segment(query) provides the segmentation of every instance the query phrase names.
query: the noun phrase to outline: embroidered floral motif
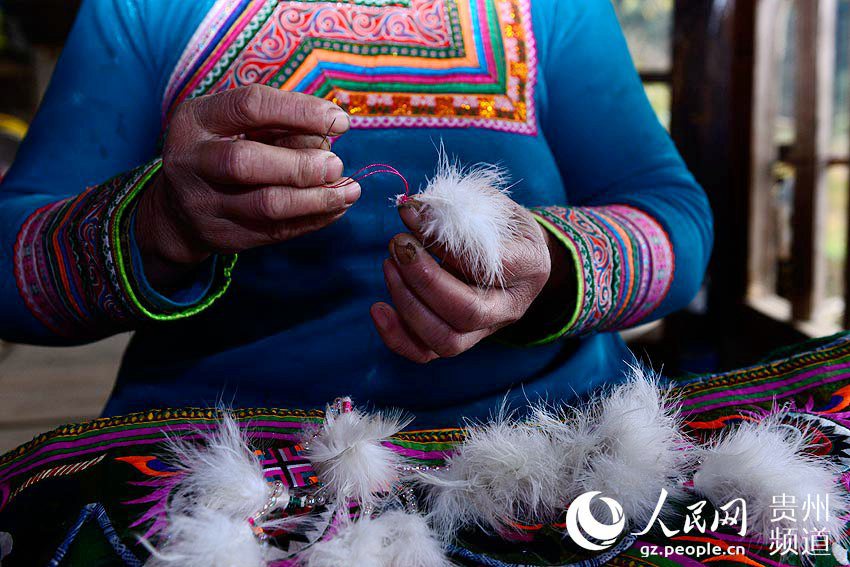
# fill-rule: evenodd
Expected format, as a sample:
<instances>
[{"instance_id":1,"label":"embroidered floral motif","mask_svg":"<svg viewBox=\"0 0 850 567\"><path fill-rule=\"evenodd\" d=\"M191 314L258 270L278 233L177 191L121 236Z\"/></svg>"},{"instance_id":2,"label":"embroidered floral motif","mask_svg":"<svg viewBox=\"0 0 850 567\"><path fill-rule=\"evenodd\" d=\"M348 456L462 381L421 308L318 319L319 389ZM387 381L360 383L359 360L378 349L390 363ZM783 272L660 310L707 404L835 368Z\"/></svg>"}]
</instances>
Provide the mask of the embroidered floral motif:
<instances>
[{"instance_id":1,"label":"embroidered floral motif","mask_svg":"<svg viewBox=\"0 0 850 567\"><path fill-rule=\"evenodd\" d=\"M567 324L556 336L585 334L600 331L623 329L637 324L658 308L670 289L674 273L674 259L672 246L663 228L649 215L632 207L621 205L602 207L548 207L534 210L540 222L557 236L572 251L579 280L579 296L575 310Z\"/></svg>"},{"instance_id":2,"label":"embroidered floral motif","mask_svg":"<svg viewBox=\"0 0 850 567\"><path fill-rule=\"evenodd\" d=\"M166 115L185 99L253 83L317 95L334 101L351 113L354 128L413 127L480 127L526 134L536 134L534 95L536 80L536 51L528 0L423 0L322 2L266 0L219 0L188 46L172 76L163 105Z\"/></svg>"}]
</instances>

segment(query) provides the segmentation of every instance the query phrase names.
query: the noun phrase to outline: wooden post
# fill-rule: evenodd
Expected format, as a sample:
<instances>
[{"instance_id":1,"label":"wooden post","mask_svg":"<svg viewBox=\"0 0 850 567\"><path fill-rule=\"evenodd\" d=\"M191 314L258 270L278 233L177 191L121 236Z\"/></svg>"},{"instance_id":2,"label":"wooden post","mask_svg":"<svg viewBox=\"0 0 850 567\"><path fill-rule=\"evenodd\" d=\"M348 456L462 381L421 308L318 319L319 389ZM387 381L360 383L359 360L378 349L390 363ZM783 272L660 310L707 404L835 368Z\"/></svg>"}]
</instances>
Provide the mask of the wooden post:
<instances>
[{"instance_id":1,"label":"wooden post","mask_svg":"<svg viewBox=\"0 0 850 567\"><path fill-rule=\"evenodd\" d=\"M746 298L749 251L749 198L755 29L755 3L751 0L677 0L674 45L673 109L671 121L671 133L688 166L705 189L711 202L715 221L715 244L710 271L710 312L728 325L731 315Z\"/></svg>"},{"instance_id":2,"label":"wooden post","mask_svg":"<svg viewBox=\"0 0 850 567\"><path fill-rule=\"evenodd\" d=\"M797 75L796 110L797 136L793 158L796 168L796 177L794 201L792 260L793 265L792 314L796 321L806 321L813 318L825 294L825 260L822 253L823 230L828 152L831 129L835 52L835 28L838 0L797 0Z\"/></svg>"},{"instance_id":3,"label":"wooden post","mask_svg":"<svg viewBox=\"0 0 850 567\"><path fill-rule=\"evenodd\" d=\"M713 357L712 367L730 367L748 363L764 352L781 344L764 344L776 338L775 334L751 333L750 314L745 305L748 281L751 157L752 149L752 113L756 24L756 0L676 0L675 8L673 88L671 134L687 164L708 195L714 214L715 244L708 276L708 308L704 314L682 313L666 318L665 338L668 345L680 345L681 360L693 359L694 344L704 350L703 361ZM684 366L687 370L702 371L709 367Z\"/></svg>"},{"instance_id":4,"label":"wooden post","mask_svg":"<svg viewBox=\"0 0 850 567\"><path fill-rule=\"evenodd\" d=\"M750 250L748 282L748 297L756 298L775 293L777 283L775 279L777 257L775 216L767 212L773 209L774 168L778 155L775 139L780 98L778 94L781 88L779 71L786 48L786 33L793 0L760 0L757 7L753 115L751 187L750 194Z\"/></svg>"}]
</instances>

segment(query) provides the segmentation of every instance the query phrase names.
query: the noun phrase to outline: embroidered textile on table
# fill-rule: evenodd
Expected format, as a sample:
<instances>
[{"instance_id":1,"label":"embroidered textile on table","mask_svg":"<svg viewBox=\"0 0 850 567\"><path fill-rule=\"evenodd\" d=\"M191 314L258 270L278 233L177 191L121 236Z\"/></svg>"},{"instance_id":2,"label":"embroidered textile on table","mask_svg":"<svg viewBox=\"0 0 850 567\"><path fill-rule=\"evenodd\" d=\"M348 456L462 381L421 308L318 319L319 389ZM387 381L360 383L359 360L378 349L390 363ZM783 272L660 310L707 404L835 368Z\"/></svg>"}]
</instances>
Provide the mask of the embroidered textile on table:
<instances>
[{"instance_id":1,"label":"embroidered textile on table","mask_svg":"<svg viewBox=\"0 0 850 567\"><path fill-rule=\"evenodd\" d=\"M601 207L584 207L576 208L550 207L533 209L540 223L558 237L572 253L579 282L578 302L566 325L555 336L586 334L592 332L623 329L637 324L658 307L667 295L674 277L674 256L671 242L662 226L648 214L629 206L613 205Z\"/></svg>"},{"instance_id":2,"label":"embroidered textile on table","mask_svg":"<svg viewBox=\"0 0 850 567\"><path fill-rule=\"evenodd\" d=\"M144 555L135 538L139 534L155 535L162 527L162 512L177 471L157 455L163 454L163 434L193 436L213 425L218 415L214 410L187 409L155 411L67 426L42 436L0 458L0 530L14 533L17 549L31 549L50 558L77 521L85 505L98 501L127 548L140 557ZM846 466L850 459L850 332L784 353L783 357L730 373L696 378L678 385L687 433L704 441L741 421L761 417L781 406L789 411L788 419L804 421L818 440L817 452ZM763 566L779 564L765 545L722 533L680 535L668 540L652 533L634 542L624 539L620 555L603 558L606 565L698 565ZM295 488L317 483L317 478L295 444L303 430L320 422L323 414L317 411L256 409L236 411L236 418L249 429L269 481L282 480ZM599 558L589 557L568 546L558 523L551 526L520 526L523 537L509 543L476 534L464 534L453 558L462 565L562 565L585 561L598 566ZM461 429L404 432L392 438L387 445L421 465L440 465L465 434ZM641 545L689 544L699 541L720 545L739 544L746 548L746 556L641 558ZM87 551L70 543L70 565L90 565L102 557L86 556ZM818 557L817 565L838 565L834 557ZM799 557L785 556L782 565L800 565ZM98 524L89 522L81 529L98 530ZM285 535L276 540L276 544L287 546ZM45 513L51 516L51 523L44 524ZM27 541L29 529L36 535Z\"/></svg>"},{"instance_id":3,"label":"embroidered textile on table","mask_svg":"<svg viewBox=\"0 0 850 567\"><path fill-rule=\"evenodd\" d=\"M154 161L100 185L91 187L78 196L50 204L35 211L24 223L18 235L14 251L16 280L20 292L29 310L48 328L59 335L81 338L102 336L128 327L139 318L168 319L189 315L201 309L222 294L227 286L234 259L226 257L218 270L215 286L202 305L180 311L164 312L149 304L133 290L138 289L129 260L129 229L136 196L160 166L160 160Z\"/></svg>"},{"instance_id":4,"label":"embroidered textile on table","mask_svg":"<svg viewBox=\"0 0 850 567\"><path fill-rule=\"evenodd\" d=\"M163 102L164 121L177 105L188 98L257 83L292 91L299 91L330 99L349 112L354 128L438 127L447 128L472 126L525 134L537 133L534 97L537 63L529 0L350 0L334 3L311 1L251 0L219 0L189 43L170 80Z\"/></svg>"}]
</instances>

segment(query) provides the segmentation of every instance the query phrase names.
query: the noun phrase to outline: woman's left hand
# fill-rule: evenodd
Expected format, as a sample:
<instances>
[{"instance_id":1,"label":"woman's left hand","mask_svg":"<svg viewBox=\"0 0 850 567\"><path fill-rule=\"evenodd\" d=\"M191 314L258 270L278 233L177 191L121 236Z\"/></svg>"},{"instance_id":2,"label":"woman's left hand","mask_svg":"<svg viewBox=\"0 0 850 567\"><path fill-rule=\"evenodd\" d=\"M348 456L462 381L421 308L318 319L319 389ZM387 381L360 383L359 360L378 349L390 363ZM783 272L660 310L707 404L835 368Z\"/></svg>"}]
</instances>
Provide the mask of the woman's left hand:
<instances>
[{"instance_id":1,"label":"woman's left hand","mask_svg":"<svg viewBox=\"0 0 850 567\"><path fill-rule=\"evenodd\" d=\"M519 237L512 241L504 257L504 286L488 288L479 287L465 276L465 267L441 250L424 248L418 226L418 203L414 202L399 208L402 219L414 234L399 234L392 239L389 246L391 257L383 263L384 275L394 306L378 302L371 307L371 314L382 340L394 352L417 363L426 363L436 359L456 356L468 350L485 338L508 326L516 324L538 310L531 306L547 302L551 294L542 291L559 286L561 269L566 251L534 219L530 212L512 201L519 229ZM553 271L553 253L557 270ZM442 260L439 264L432 253Z\"/></svg>"}]
</instances>

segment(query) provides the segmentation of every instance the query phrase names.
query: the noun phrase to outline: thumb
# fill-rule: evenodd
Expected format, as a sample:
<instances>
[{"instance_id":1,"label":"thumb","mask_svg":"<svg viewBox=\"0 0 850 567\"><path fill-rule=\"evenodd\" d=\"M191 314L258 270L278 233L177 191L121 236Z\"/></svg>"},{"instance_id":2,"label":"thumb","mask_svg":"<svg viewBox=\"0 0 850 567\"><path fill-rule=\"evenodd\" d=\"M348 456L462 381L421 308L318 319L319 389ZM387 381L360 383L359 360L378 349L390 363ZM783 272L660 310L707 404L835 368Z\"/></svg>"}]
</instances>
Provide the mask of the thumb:
<instances>
[{"instance_id":1,"label":"thumb","mask_svg":"<svg viewBox=\"0 0 850 567\"><path fill-rule=\"evenodd\" d=\"M423 225L424 215L427 215L427 206L414 196L409 198L406 202L398 207L400 218L413 235L423 244L430 254L434 255L440 262L441 266L453 275L463 280L472 282L471 275L466 268L449 252L444 244L436 242L433 237L430 238L423 233Z\"/></svg>"}]
</instances>

